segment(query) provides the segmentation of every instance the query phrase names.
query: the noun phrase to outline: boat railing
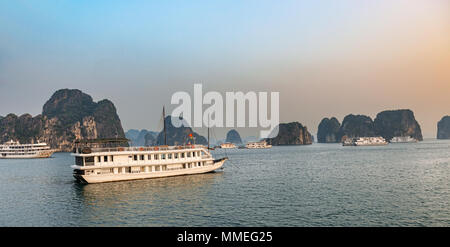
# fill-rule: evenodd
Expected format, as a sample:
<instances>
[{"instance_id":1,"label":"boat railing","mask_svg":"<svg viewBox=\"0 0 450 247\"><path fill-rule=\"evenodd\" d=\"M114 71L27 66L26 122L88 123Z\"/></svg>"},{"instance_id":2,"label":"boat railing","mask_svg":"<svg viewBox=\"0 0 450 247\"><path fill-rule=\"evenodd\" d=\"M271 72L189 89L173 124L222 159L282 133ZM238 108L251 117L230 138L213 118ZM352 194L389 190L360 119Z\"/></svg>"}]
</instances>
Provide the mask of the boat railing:
<instances>
[{"instance_id":1,"label":"boat railing","mask_svg":"<svg viewBox=\"0 0 450 247\"><path fill-rule=\"evenodd\" d=\"M192 149L205 148L205 146L201 145L186 145L182 146L160 146L138 147L116 147L94 148L77 148L73 151L76 153L88 154L94 152L132 152L153 151L174 151L179 150Z\"/></svg>"}]
</instances>

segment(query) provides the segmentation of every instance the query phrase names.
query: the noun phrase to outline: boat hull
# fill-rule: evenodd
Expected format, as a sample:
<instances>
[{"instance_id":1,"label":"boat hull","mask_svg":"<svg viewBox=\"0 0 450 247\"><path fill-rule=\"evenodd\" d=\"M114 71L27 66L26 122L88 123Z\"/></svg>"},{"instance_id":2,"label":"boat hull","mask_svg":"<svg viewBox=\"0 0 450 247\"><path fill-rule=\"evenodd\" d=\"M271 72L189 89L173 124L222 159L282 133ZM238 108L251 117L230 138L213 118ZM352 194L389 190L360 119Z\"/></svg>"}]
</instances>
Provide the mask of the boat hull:
<instances>
[{"instance_id":1,"label":"boat hull","mask_svg":"<svg viewBox=\"0 0 450 247\"><path fill-rule=\"evenodd\" d=\"M227 159L228 158L222 158L224 159L215 160L212 165L205 166L186 169L174 170L165 171L161 171L146 173L133 173L104 175L95 175L97 174L86 175L74 174L74 176L79 182L92 184L93 183L100 183L122 181L135 180L144 179L159 178L176 176L189 175L200 174L212 172L216 170L221 168Z\"/></svg>"}]
</instances>

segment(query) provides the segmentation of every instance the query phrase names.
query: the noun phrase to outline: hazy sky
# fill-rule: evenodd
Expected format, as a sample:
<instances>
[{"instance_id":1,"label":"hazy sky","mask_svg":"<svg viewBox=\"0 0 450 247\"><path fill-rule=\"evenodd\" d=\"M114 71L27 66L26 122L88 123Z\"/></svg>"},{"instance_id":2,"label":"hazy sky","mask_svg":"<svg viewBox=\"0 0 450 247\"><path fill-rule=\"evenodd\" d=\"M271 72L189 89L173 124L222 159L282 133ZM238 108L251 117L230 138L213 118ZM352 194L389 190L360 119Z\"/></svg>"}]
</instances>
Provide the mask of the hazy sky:
<instances>
[{"instance_id":1,"label":"hazy sky","mask_svg":"<svg viewBox=\"0 0 450 247\"><path fill-rule=\"evenodd\" d=\"M322 117L336 116L340 121L349 113L370 115L373 119L380 110L408 108L414 111L426 137L436 137L436 123L443 115L450 115L450 0L366 1L362 0L344 1L264 1L260 0L220 1L111 1L65 0L45 1L5 0L0 2L0 115L29 113L35 115L40 113L45 102L55 90L62 88L77 88L91 95L96 101L107 98L114 102L125 130L133 128L158 129L162 104L169 106L171 95L177 91L193 91L193 83L204 83L204 91L280 91L281 122L298 121L306 125L314 135ZM244 135L254 133L246 130Z\"/></svg>"}]
</instances>

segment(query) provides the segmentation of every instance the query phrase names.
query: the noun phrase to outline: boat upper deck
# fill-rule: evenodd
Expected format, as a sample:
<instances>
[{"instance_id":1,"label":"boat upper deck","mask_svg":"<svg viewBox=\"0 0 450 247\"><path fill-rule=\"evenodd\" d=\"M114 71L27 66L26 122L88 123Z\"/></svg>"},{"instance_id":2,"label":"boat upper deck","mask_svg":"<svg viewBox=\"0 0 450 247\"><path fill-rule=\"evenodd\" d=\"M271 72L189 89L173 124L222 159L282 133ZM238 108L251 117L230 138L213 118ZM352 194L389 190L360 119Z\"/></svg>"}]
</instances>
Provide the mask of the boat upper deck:
<instances>
[{"instance_id":1,"label":"boat upper deck","mask_svg":"<svg viewBox=\"0 0 450 247\"><path fill-rule=\"evenodd\" d=\"M185 146L161 146L139 147L112 147L90 148L75 148L74 153L71 155L78 156L89 156L100 155L104 153L111 154L111 153L124 154L129 154L150 153L148 152L155 153L163 153L178 152L176 151L182 152L186 150L194 151L201 150L206 150L206 147L202 145L187 145Z\"/></svg>"}]
</instances>

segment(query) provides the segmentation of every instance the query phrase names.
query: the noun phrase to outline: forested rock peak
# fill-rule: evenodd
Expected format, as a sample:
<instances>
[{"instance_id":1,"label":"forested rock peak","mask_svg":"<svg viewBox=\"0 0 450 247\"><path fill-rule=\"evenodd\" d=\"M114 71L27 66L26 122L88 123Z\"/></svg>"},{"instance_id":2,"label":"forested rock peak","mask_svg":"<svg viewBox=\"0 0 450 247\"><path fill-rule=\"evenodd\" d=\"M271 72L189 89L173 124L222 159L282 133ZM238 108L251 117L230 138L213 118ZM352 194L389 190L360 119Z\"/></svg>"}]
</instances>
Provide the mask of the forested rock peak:
<instances>
[{"instance_id":1,"label":"forested rock peak","mask_svg":"<svg viewBox=\"0 0 450 247\"><path fill-rule=\"evenodd\" d=\"M335 143L340 142L339 137L339 130L341 125L340 124L338 120L334 117L330 118L332 119L326 118L324 118L320 123L318 127L317 140L320 143Z\"/></svg>"},{"instance_id":2,"label":"forested rock peak","mask_svg":"<svg viewBox=\"0 0 450 247\"><path fill-rule=\"evenodd\" d=\"M400 110L389 110L378 113L374 121L374 125L376 133L384 138L389 141L394 137L400 136L403 137L408 136L413 138L421 142L423 139L420 126L416 120L414 114L411 110L407 109L402 109Z\"/></svg>"},{"instance_id":3,"label":"forested rock peak","mask_svg":"<svg viewBox=\"0 0 450 247\"><path fill-rule=\"evenodd\" d=\"M73 140L78 139L113 138L121 138L125 137L122 126L114 105L110 100L102 100L96 103L92 100L92 97L76 89L62 89L55 92L48 101L44 104L42 114L35 117L25 114L19 117L13 114L10 114L0 120L0 137L3 142L11 139L18 140L23 143L29 143L35 141L40 141L49 143L52 147L65 151L71 151Z\"/></svg>"},{"instance_id":4,"label":"forested rock peak","mask_svg":"<svg viewBox=\"0 0 450 247\"><path fill-rule=\"evenodd\" d=\"M289 123L281 123L278 127L278 135L273 138L267 138L265 139L268 144L275 145L307 145L312 144L312 138L310 133L308 132L307 127L304 127L301 123L297 122L293 122Z\"/></svg>"},{"instance_id":5,"label":"forested rock peak","mask_svg":"<svg viewBox=\"0 0 450 247\"><path fill-rule=\"evenodd\" d=\"M442 118L438 123L437 139L450 139L450 116L446 116Z\"/></svg>"},{"instance_id":6,"label":"forested rock peak","mask_svg":"<svg viewBox=\"0 0 450 247\"><path fill-rule=\"evenodd\" d=\"M242 140L239 133L235 130L234 129L229 131L228 132L226 136L226 142L231 143L238 144L242 144Z\"/></svg>"}]
</instances>

